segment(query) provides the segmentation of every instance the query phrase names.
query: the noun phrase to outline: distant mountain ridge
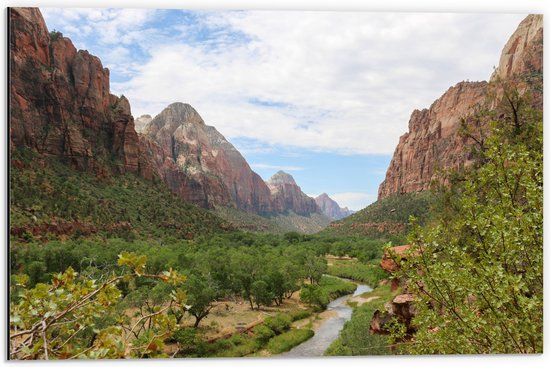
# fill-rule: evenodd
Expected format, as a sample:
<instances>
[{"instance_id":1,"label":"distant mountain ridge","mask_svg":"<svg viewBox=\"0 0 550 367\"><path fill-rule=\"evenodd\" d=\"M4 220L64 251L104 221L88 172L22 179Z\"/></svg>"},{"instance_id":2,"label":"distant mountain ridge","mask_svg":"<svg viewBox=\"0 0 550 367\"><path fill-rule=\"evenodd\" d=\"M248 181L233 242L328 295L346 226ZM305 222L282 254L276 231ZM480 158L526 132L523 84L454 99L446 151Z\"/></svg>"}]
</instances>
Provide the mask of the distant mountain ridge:
<instances>
[{"instance_id":1,"label":"distant mountain ridge","mask_svg":"<svg viewBox=\"0 0 550 367\"><path fill-rule=\"evenodd\" d=\"M295 221L287 218L286 227L290 228L293 222L299 223L297 228L321 228L328 223L313 199L304 194L295 182L270 182L277 189L273 192L258 174L253 171L239 151L213 127L206 124L194 108L187 104L177 102L168 106L157 116L144 115L134 120L128 99L123 96L118 97L110 93L110 74L108 69L103 67L99 58L83 50L76 50L71 41L59 32L49 32L38 8L9 8L9 61L10 151L29 148L41 156L58 157L73 168L93 174L101 180L131 172L153 182L161 181L183 200L205 208L226 206L256 214L280 218L287 213L300 218Z\"/></svg>"},{"instance_id":2,"label":"distant mountain ridge","mask_svg":"<svg viewBox=\"0 0 550 367\"><path fill-rule=\"evenodd\" d=\"M317 205L314 199L306 195L296 183L292 176L282 171L279 171L267 181L267 185L271 191L272 203L275 212L286 212L290 210L301 215L308 215L314 213L321 213L320 209Z\"/></svg>"},{"instance_id":3,"label":"distant mountain ridge","mask_svg":"<svg viewBox=\"0 0 550 367\"><path fill-rule=\"evenodd\" d=\"M177 102L171 104L144 126L140 137L149 148L158 174L174 192L186 200L207 208L212 208L219 205L237 208L254 214L267 215L286 213L290 211L300 215L307 215L321 212L314 200L303 193L291 175L281 171L276 174L266 183L250 167L240 152L213 127L205 124L204 120L192 106L185 103Z\"/></svg>"},{"instance_id":4,"label":"distant mountain ridge","mask_svg":"<svg viewBox=\"0 0 550 367\"><path fill-rule=\"evenodd\" d=\"M315 198L315 201L323 213L328 217L333 220L338 220L346 217L354 213L354 211L348 209L347 207L341 208L337 202L332 199L325 192Z\"/></svg>"}]
</instances>

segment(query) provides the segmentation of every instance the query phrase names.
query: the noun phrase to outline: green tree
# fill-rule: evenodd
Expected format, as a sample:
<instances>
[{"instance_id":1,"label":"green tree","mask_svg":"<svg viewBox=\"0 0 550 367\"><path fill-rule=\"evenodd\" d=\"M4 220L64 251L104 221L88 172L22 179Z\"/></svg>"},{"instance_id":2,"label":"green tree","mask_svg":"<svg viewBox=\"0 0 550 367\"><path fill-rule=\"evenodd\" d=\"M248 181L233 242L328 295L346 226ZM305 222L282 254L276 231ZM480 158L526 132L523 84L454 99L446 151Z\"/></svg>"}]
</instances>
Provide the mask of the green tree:
<instances>
[{"instance_id":1,"label":"green tree","mask_svg":"<svg viewBox=\"0 0 550 367\"><path fill-rule=\"evenodd\" d=\"M322 275L327 272L327 264L325 259L311 254L307 256L304 262L304 270L306 278L313 284L318 284L321 279Z\"/></svg>"},{"instance_id":2,"label":"green tree","mask_svg":"<svg viewBox=\"0 0 550 367\"><path fill-rule=\"evenodd\" d=\"M198 327L201 320L207 317L214 306L213 303L217 297L217 293L212 281L207 276L200 274L191 274L187 280L185 288L187 292L187 302L189 305L187 311L195 317L194 328Z\"/></svg>"},{"instance_id":3,"label":"green tree","mask_svg":"<svg viewBox=\"0 0 550 367\"><path fill-rule=\"evenodd\" d=\"M403 350L408 353L542 353L543 277L543 210L542 115L530 108L517 92L505 90L503 104L495 115L499 119L491 122L491 133L479 148L480 163L454 184L446 198L446 210L435 223L424 228L416 227L411 234L412 252L418 254L402 264L402 271L398 276L408 279L407 288L416 296L417 315L412 319L416 331L408 340L400 326L393 330L394 341L404 342Z\"/></svg>"},{"instance_id":4,"label":"green tree","mask_svg":"<svg viewBox=\"0 0 550 367\"><path fill-rule=\"evenodd\" d=\"M252 283L251 289L251 293L255 303L256 303L258 310L261 305L269 306L271 303L273 298L273 294L274 293L270 292L268 284L263 280L257 280Z\"/></svg>"}]
</instances>

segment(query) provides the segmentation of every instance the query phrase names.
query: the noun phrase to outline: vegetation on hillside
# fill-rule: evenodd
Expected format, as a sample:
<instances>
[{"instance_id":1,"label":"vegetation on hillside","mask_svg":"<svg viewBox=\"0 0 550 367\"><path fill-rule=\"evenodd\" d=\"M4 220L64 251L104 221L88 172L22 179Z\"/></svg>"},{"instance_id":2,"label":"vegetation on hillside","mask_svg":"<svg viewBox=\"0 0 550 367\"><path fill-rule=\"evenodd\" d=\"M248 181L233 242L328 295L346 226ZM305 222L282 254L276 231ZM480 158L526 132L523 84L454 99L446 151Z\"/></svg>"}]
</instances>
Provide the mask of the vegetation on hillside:
<instances>
[{"instance_id":1,"label":"vegetation on hillside","mask_svg":"<svg viewBox=\"0 0 550 367\"><path fill-rule=\"evenodd\" d=\"M297 214L291 211L269 216L263 216L228 207L216 207L214 213L231 224L237 229L249 232L271 233L282 234L289 232L298 232L306 234L312 234L318 232L326 227L331 220L322 214L313 213L306 216Z\"/></svg>"},{"instance_id":2,"label":"vegetation on hillside","mask_svg":"<svg viewBox=\"0 0 550 367\"><path fill-rule=\"evenodd\" d=\"M456 175L452 185L443 198L443 204L437 220L425 227L417 226L410 235L411 248L419 255L403 263L399 276L407 280L409 291L415 294L418 314L412 319L416 332L412 335L405 335L403 327L396 327L392 332L393 341L401 343L401 352L414 354L483 353L542 353L543 279L543 155L542 112L531 109L527 98L514 89L503 88L503 100L498 109L484 114L491 128L490 136L478 137L475 154L477 161L473 169Z\"/></svg>"},{"instance_id":3,"label":"vegetation on hillside","mask_svg":"<svg viewBox=\"0 0 550 367\"><path fill-rule=\"evenodd\" d=\"M430 218L430 208L436 201L437 195L430 191L414 193L395 194L371 204L367 207L343 219L334 222L322 232L338 235L357 235L383 239L399 244L404 243L409 220L411 216L417 218L420 223L424 223Z\"/></svg>"},{"instance_id":4,"label":"vegetation on hillside","mask_svg":"<svg viewBox=\"0 0 550 367\"><path fill-rule=\"evenodd\" d=\"M353 280L367 284L373 288L377 287L381 280L388 278L388 273L380 267L380 261L378 257L365 263L356 259L348 260L335 260L332 265L328 267L328 274L339 277Z\"/></svg>"},{"instance_id":5,"label":"vegetation on hillside","mask_svg":"<svg viewBox=\"0 0 550 367\"><path fill-rule=\"evenodd\" d=\"M184 202L166 188L162 183L149 181L132 174L99 178L91 174L74 170L56 158L44 158L27 149L17 149L11 154L10 185L10 228L15 237L30 239L35 235L43 239L75 237L97 233L107 236L123 236L130 239L137 237L161 238L168 235L191 238L199 234L205 235L227 231L231 226L210 212Z\"/></svg>"}]
</instances>

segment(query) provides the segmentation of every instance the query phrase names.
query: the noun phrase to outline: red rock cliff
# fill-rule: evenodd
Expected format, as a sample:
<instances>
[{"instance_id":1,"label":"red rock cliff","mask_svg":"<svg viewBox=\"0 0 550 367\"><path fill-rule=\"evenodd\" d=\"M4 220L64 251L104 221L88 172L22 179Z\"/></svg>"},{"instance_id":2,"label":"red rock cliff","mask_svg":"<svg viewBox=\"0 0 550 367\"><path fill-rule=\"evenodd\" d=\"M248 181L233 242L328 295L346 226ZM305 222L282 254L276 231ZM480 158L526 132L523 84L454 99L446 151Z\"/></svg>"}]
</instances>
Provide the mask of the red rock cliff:
<instances>
[{"instance_id":1,"label":"red rock cliff","mask_svg":"<svg viewBox=\"0 0 550 367\"><path fill-rule=\"evenodd\" d=\"M84 50L77 50L69 39L56 32L49 33L40 11L36 8L10 8L9 13L10 149L23 146L28 147L42 154L66 157L74 167L84 170L103 170L106 162L113 160L110 166L119 172L140 172L138 137L135 130L128 99L110 94L109 81L109 70L103 67L100 59Z\"/></svg>"},{"instance_id":2,"label":"red rock cliff","mask_svg":"<svg viewBox=\"0 0 550 367\"><path fill-rule=\"evenodd\" d=\"M274 211L282 213L291 210L297 214L306 215L313 213L321 213L321 211L314 199L306 195L296 183L292 176L282 171L279 171L268 180L267 184L271 192Z\"/></svg>"},{"instance_id":3,"label":"red rock cliff","mask_svg":"<svg viewBox=\"0 0 550 367\"><path fill-rule=\"evenodd\" d=\"M406 193L427 190L431 181L437 178L438 169L457 168L470 163L470 156L466 147L469 143L458 134L462 118L472 114L479 106L488 104L487 93L490 84L486 82L461 82L447 91L427 109L413 111L409 123L409 131L400 138L384 180L379 187L378 200L395 193ZM542 15L530 15L522 21L502 51L499 65L491 78L491 82L520 78L533 93L535 106L542 108L542 48L543 26Z\"/></svg>"},{"instance_id":4,"label":"red rock cliff","mask_svg":"<svg viewBox=\"0 0 550 367\"><path fill-rule=\"evenodd\" d=\"M269 189L263 180L253 171L242 156L214 127L206 125L200 115L190 105L182 103L173 103L166 108L143 128L141 139L153 157L156 172L174 192L186 200L204 207L212 207L218 205L233 206L246 211L261 214L273 212Z\"/></svg>"}]
</instances>

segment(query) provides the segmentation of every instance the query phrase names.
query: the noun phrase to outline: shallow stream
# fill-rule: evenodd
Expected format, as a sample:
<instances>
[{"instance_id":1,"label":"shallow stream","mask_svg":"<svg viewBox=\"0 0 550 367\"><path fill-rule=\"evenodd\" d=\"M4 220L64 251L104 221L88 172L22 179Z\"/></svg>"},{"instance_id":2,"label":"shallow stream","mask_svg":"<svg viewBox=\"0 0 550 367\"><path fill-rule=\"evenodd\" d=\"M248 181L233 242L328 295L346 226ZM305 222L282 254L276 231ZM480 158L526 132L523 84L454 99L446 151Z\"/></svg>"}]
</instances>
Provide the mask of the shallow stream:
<instances>
[{"instance_id":1,"label":"shallow stream","mask_svg":"<svg viewBox=\"0 0 550 367\"><path fill-rule=\"evenodd\" d=\"M372 291L372 288L364 284L358 284L356 291L351 295L346 295L338 298L329 303L326 309L336 311L336 315L323 322L312 338L285 353L278 355L281 357L309 357L322 356L331 343L336 340L346 321L350 320L352 313L352 308L347 305L347 300L352 297L368 292ZM343 280L347 279L339 278Z\"/></svg>"}]
</instances>

